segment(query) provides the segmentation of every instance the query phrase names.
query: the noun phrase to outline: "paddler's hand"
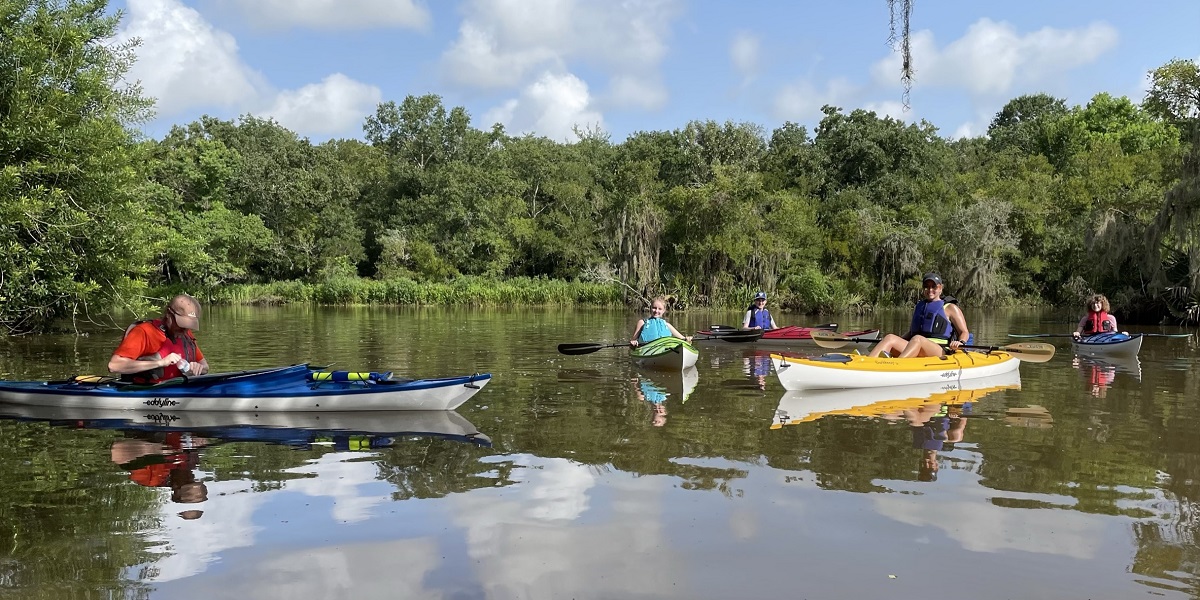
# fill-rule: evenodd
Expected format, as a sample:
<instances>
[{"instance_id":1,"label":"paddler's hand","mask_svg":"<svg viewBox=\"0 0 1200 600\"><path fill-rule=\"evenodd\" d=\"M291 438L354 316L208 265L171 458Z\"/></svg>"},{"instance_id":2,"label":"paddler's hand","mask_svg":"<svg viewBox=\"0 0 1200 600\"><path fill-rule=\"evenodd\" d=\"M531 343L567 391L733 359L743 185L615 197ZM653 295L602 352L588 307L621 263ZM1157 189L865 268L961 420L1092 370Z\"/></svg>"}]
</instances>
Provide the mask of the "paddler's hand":
<instances>
[{"instance_id":1,"label":"paddler's hand","mask_svg":"<svg viewBox=\"0 0 1200 600\"><path fill-rule=\"evenodd\" d=\"M948 345L951 350L956 350L963 345L962 341L958 339L952 339Z\"/></svg>"},{"instance_id":2,"label":"paddler's hand","mask_svg":"<svg viewBox=\"0 0 1200 600\"><path fill-rule=\"evenodd\" d=\"M684 337L685 341L689 342L689 343L693 341L693 336L686 336Z\"/></svg>"},{"instance_id":3,"label":"paddler's hand","mask_svg":"<svg viewBox=\"0 0 1200 600\"><path fill-rule=\"evenodd\" d=\"M638 341L635 339L630 341L629 343L631 347L637 347L638 345Z\"/></svg>"},{"instance_id":4,"label":"paddler's hand","mask_svg":"<svg viewBox=\"0 0 1200 600\"><path fill-rule=\"evenodd\" d=\"M177 364L183 359L178 353L172 353L156 362L158 367L164 367Z\"/></svg>"},{"instance_id":5,"label":"paddler's hand","mask_svg":"<svg viewBox=\"0 0 1200 600\"><path fill-rule=\"evenodd\" d=\"M1080 332L1076 331L1077 332L1073 332L1072 335L1075 340L1079 340L1081 337L1081 336Z\"/></svg>"}]
</instances>

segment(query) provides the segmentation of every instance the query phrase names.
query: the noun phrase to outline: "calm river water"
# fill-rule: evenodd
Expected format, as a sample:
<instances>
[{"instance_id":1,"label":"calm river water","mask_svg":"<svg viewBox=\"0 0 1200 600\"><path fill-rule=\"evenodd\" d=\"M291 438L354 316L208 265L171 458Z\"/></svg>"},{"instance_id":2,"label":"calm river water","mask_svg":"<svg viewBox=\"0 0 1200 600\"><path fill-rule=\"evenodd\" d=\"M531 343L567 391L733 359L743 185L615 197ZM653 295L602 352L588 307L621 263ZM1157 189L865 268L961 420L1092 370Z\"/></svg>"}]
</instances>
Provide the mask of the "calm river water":
<instances>
[{"instance_id":1,"label":"calm river water","mask_svg":"<svg viewBox=\"0 0 1200 600\"><path fill-rule=\"evenodd\" d=\"M638 315L624 311L214 307L206 312L199 340L216 372L302 362L417 377L492 372L493 382L443 424L378 414L344 432L332 431L338 416L285 423L309 429L263 429L268 423L215 422L171 432L55 413L0 422L0 596L15 598L739 598L1200 598L1200 350L1193 339L1147 338L1139 360L1108 364L1075 358L1064 339L1049 364L1022 364L1020 377L988 388L916 398L889 392L820 399L785 394L764 355L751 345L703 343L697 369L685 376L640 372L620 347L576 357L556 353L557 343L626 341ZM11 338L0 342L0 378L33 380L103 372L120 332L99 330L86 335ZM1037 313L966 313L980 343L1011 344L1010 332L1069 332L1074 326ZM897 313L841 317L842 328L903 329L907 316ZM668 314L681 331L737 322L737 313ZM783 315L783 324L813 324L815 320Z\"/></svg>"}]
</instances>

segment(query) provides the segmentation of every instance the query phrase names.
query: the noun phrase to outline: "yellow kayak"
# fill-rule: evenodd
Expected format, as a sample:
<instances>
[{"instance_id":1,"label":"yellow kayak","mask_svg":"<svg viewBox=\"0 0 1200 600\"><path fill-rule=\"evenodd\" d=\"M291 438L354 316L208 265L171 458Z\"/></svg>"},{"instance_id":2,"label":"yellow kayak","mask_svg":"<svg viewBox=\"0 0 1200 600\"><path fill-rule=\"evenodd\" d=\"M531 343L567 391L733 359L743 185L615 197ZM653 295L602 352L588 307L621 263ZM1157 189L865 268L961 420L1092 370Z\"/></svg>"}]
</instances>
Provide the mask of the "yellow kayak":
<instances>
[{"instance_id":1,"label":"yellow kayak","mask_svg":"<svg viewBox=\"0 0 1200 600\"><path fill-rule=\"evenodd\" d=\"M943 357L888 358L881 357L875 358L854 354L828 354L811 358L801 358L772 354L771 359L780 381L786 390L889 387L894 386L951 382L998 375L1018 370L1020 361L1011 354L1003 351L980 352L972 351L958 351Z\"/></svg>"}]
</instances>

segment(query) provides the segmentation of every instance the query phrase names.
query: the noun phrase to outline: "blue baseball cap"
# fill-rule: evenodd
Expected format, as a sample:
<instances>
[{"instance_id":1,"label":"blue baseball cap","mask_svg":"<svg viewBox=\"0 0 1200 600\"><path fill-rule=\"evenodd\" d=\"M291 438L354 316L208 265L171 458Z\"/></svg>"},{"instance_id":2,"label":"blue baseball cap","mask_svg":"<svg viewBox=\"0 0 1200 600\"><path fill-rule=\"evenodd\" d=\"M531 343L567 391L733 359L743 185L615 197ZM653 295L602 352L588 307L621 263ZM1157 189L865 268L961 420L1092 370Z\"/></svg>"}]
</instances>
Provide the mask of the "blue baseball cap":
<instances>
[{"instance_id":1,"label":"blue baseball cap","mask_svg":"<svg viewBox=\"0 0 1200 600\"><path fill-rule=\"evenodd\" d=\"M755 294L754 298L755 300L760 299L766 299L767 297L764 291L759 291Z\"/></svg>"}]
</instances>

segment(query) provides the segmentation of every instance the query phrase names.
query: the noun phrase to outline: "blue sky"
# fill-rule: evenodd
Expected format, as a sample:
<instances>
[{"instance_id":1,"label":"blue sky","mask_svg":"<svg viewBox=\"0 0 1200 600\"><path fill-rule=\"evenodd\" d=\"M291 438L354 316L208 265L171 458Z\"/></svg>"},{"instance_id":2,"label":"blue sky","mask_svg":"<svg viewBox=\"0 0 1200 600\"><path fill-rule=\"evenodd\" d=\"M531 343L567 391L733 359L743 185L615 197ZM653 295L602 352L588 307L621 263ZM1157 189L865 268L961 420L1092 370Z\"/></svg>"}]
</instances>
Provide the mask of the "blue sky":
<instances>
[{"instance_id":1,"label":"blue sky","mask_svg":"<svg viewBox=\"0 0 1200 600\"><path fill-rule=\"evenodd\" d=\"M478 129L502 122L510 133L532 133L570 142L574 125L604 129L618 142L637 130L672 130L698 119L757 123L769 131L789 120L814 128L823 104L868 109L908 121L928 120L947 137L981 135L1003 103L1024 93L1046 92L1080 105L1100 91L1142 100L1148 71L1174 58L1200 60L1200 0L1152 0L1135 6L1126 0L1008 0L1004 2L916 0L912 19L914 63L917 71L909 111L902 111L898 56L887 46L888 14L886 0L800 1L620 0L113 0L111 8L124 11L119 38L140 38L139 58L128 77L157 99L157 118L142 129L153 138L206 114L230 119L247 113L270 118L317 142L333 138L361 138L363 121L381 101L401 101L406 95L439 94L447 106L465 106Z\"/></svg>"}]
</instances>

